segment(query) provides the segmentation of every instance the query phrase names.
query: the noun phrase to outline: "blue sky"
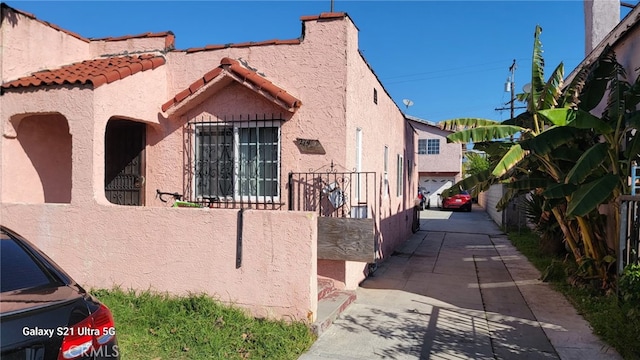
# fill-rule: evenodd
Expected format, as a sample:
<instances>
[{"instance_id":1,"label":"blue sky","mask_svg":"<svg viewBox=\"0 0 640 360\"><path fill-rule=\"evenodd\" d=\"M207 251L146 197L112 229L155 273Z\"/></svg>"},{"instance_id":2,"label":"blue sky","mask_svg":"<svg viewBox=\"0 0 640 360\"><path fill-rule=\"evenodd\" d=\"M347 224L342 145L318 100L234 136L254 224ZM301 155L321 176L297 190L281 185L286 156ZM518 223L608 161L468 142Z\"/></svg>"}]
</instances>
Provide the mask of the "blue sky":
<instances>
[{"instance_id":1,"label":"blue sky","mask_svg":"<svg viewBox=\"0 0 640 360\"><path fill-rule=\"evenodd\" d=\"M584 58L584 25L583 2L579 0L559 1L356 1L334 0L334 11L347 12L358 28L360 49L390 95L407 114L433 121L462 117L478 117L499 120L509 119L509 111L496 112L495 108L504 107L511 97L503 89L513 60L517 61L515 80L518 93L530 77L533 32L537 23L543 28L542 38L547 75L561 62L565 64L565 76ZM301 35L301 16L330 11L331 0L301 0L297 1L111 1L107 2L95 1L6 1L9 6L34 14L38 18L90 38L131 35L149 32L174 31L177 49L208 45L279 39L294 39ZM406 98L415 104L407 109L401 102Z\"/></svg>"}]
</instances>

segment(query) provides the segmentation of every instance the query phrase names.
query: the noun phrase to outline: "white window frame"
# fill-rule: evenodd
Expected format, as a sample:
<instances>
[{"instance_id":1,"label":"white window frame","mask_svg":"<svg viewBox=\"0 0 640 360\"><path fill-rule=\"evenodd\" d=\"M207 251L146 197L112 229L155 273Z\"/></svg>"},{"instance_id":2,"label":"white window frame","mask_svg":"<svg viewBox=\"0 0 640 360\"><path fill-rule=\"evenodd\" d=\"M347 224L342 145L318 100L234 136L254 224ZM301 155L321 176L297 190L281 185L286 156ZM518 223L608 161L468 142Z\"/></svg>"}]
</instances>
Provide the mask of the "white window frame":
<instances>
[{"instance_id":1,"label":"white window frame","mask_svg":"<svg viewBox=\"0 0 640 360\"><path fill-rule=\"evenodd\" d=\"M220 196L220 201L227 201L231 200L241 202L269 203L274 202L280 202L281 190L281 173L282 161L281 154L281 123L278 121L274 121L266 127L261 120L262 126L256 126L254 122L248 122L229 122L212 124L208 123L196 124L195 129L196 138L203 128L212 127L221 128L232 128L233 134L233 162L234 166L233 173L233 196ZM277 159L276 174L274 178L270 178L276 181L276 195L240 195L240 181L248 181L252 178L245 179L241 179L240 174L240 129L262 129L265 128L275 128L277 131ZM203 201L207 196L211 197L215 195L209 195L197 194L197 186L193 185L192 197L198 201ZM194 141L194 152L192 168L195 170L199 152L197 148L198 142ZM197 176L194 170L192 183L197 185ZM258 139L258 146L262 143ZM273 143L268 144L273 146ZM256 193L258 192L256 187Z\"/></svg>"},{"instance_id":2,"label":"white window frame","mask_svg":"<svg viewBox=\"0 0 640 360\"><path fill-rule=\"evenodd\" d=\"M398 197L403 196L404 192L404 159L403 155L399 154L397 154L397 195Z\"/></svg>"},{"instance_id":3,"label":"white window frame","mask_svg":"<svg viewBox=\"0 0 640 360\"><path fill-rule=\"evenodd\" d=\"M439 155L440 153L440 139L427 139L427 143L426 154L429 155Z\"/></svg>"},{"instance_id":4,"label":"white window frame","mask_svg":"<svg viewBox=\"0 0 640 360\"><path fill-rule=\"evenodd\" d=\"M357 127L356 132L356 162L356 180L355 195L356 201L360 201L361 195L361 187L362 183L360 174L362 171L362 129Z\"/></svg>"},{"instance_id":5,"label":"white window frame","mask_svg":"<svg viewBox=\"0 0 640 360\"><path fill-rule=\"evenodd\" d=\"M383 178L384 176L383 182L384 186L383 191L383 195L386 199L389 195L389 183L388 172L389 148L386 144L384 147L384 155L383 161L384 165Z\"/></svg>"}]
</instances>

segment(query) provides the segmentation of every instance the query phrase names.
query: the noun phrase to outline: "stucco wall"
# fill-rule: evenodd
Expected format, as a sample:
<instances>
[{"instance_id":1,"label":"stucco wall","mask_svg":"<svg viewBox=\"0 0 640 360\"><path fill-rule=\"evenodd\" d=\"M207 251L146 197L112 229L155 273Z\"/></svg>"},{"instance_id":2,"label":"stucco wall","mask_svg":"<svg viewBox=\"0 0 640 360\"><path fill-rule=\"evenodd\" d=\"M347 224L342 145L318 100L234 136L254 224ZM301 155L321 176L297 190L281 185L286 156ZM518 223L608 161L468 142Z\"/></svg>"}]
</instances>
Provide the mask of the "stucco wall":
<instances>
[{"instance_id":1,"label":"stucco wall","mask_svg":"<svg viewBox=\"0 0 640 360\"><path fill-rule=\"evenodd\" d=\"M479 205L480 205L485 209L487 213L499 226L503 226L503 213L498 211L495 207L503 195L503 185L493 185L486 191L481 193L478 200Z\"/></svg>"},{"instance_id":2,"label":"stucco wall","mask_svg":"<svg viewBox=\"0 0 640 360\"><path fill-rule=\"evenodd\" d=\"M317 305L316 254L317 242L315 214L298 212L244 211L242 242L242 265L236 269L238 211L217 209L155 208L93 205L89 206L5 204L0 209L3 224L32 241L60 265L77 281L87 287L106 288L117 286L141 290L148 289L175 294L206 293L222 301L248 309L253 315L314 321Z\"/></svg>"},{"instance_id":3,"label":"stucco wall","mask_svg":"<svg viewBox=\"0 0 640 360\"><path fill-rule=\"evenodd\" d=\"M351 25L347 30L347 56L346 128L344 135L346 154L346 168L355 170L357 162L357 146L356 133L360 130L362 138L361 155L361 170L376 172L376 183L371 185L369 199L377 222L379 258L385 258L391 254L394 248L407 239L411 233L413 199L416 195L417 181L415 170L415 147L413 131L409 128L403 115L370 68L358 49L358 29ZM398 156L402 156L402 195L398 195L397 173L398 169ZM387 167L388 191L384 192L385 146L388 150Z\"/></svg>"},{"instance_id":4,"label":"stucco wall","mask_svg":"<svg viewBox=\"0 0 640 360\"><path fill-rule=\"evenodd\" d=\"M346 18L328 21L305 21L305 38L300 44L288 45L273 45L250 47L231 47L222 49L188 53L180 51L167 53L168 90L171 96L183 90L206 73L219 65L222 58L227 57L240 60L260 73L267 79L302 101L302 105L283 127L282 138L282 153L283 173L290 171L307 171L329 165L332 160L337 164L345 166L346 155L345 146L345 128L346 56L344 49L346 42L346 27L353 26ZM302 154L294 144L296 138L319 140L328 153L325 154ZM252 111L264 110L250 107L236 106L217 110L216 115L223 117L255 115ZM268 107L267 110L287 113L285 109ZM183 118L182 123L188 120Z\"/></svg>"},{"instance_id":5,"label":"stucco wall","mask_svg":"<svg viewBox=\"0 0 640 360\"><path fill-rule=\"evenodd\" d=\"M84 60L90 57L89 42L72 36L12 10L2 6L2 23L0 27L1 37L1 45L3 56L1 72L2 80L12 80L43 69L55 68L61 65ZM6 54L11 54L10 59L5 58ZM53 48L57 51L46 51Z\"/></svg>"}]
</instances>

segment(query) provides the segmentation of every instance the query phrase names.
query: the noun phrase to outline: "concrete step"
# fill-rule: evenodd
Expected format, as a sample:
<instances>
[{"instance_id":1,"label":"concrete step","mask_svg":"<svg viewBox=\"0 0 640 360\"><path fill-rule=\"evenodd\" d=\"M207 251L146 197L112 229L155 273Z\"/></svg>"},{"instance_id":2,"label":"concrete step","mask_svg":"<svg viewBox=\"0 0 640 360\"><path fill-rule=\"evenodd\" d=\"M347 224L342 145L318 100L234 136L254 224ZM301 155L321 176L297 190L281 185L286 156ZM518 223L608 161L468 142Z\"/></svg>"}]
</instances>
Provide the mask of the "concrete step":
<instances>
[{"instance_id":1,"label":"concrete step","mask_svg":"<svg viewBox=\"0 0 640 360\"><path fill-rule=\"evenodd\" d=\"M334 280L330 279L331 278L318 277L318 300L320 300L324 298L331 293L335 291L336 291Z\"/></svg>"},{"instance_id":2,"label":"concrete step","mask_svg":"<svg viewBox=\"0 0 640 360\"><path fill-rule=\"evenodd\" d=\"M356 300L357 296L355 291L335 290L324 295L324 297L318 300L318 314L317 319L311 326L312 331L318 336L328 329L337 318L342 313L348 308L348 306Z\"/></svg>"}]
</instances>

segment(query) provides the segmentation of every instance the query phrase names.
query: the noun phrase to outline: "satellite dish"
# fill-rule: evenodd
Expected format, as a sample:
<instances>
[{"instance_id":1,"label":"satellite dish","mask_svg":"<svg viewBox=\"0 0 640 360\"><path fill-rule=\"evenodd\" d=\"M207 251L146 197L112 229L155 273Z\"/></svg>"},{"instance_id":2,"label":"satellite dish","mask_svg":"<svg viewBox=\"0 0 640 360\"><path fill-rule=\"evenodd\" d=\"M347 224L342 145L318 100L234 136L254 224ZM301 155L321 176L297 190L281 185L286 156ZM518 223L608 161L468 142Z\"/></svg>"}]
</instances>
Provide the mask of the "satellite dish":
<instances>
[{"instance_id":1,"label":"satellite dish","mask_svg":"<svg viewBox=\"0 0 640 360\"><path fill-rule=\"evenodd\" d=\"M414 104L413 101L412 101L408 99L403 99L402 101L403 103L406 107L407 108L413 105Z\"/></svg>"},{"instance_id":2,"label":"satellite dish","mask_svg":"<svg viewBox=\"0 0 640 360\"><path fill-rule=\"evenodd\" d=\"M528 83L523 86L523 91L526 93L530 93L531 91L531 85L532 84Z\"/></svg>"}]
</instances>

